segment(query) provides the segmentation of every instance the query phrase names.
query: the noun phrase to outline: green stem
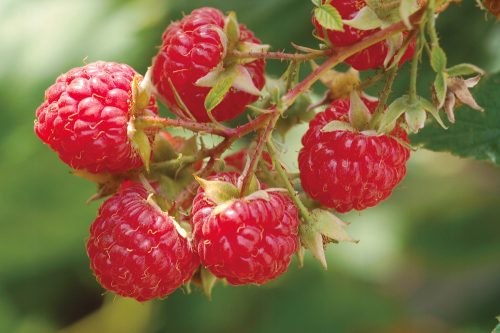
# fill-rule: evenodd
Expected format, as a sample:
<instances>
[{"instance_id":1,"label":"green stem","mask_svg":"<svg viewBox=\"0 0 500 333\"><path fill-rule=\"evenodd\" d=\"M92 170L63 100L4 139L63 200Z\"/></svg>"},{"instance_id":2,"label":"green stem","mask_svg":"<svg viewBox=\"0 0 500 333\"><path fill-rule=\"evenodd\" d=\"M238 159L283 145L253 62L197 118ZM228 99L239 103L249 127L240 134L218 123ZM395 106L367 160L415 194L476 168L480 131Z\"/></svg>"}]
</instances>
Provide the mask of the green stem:
<instances>
[{"instance_id":1,"label":"green stem","mask_svg":"<svg viewBox=\"0 0 500 333\"><path fill-rule=\"evenodd\" d=\"M358 88L362 91L375 84L385 77L386 73L385 71L381 70L375 74L365 79L360 83Z\"/></svg>"},{"instance_id":2,"label":"green stem","mask_svg":"<svg viewBox=\"0 0 500 333\"><path fill-rule=\"evenodd\" d=\"M439 45L439 40L436 29L435 22L435 7L436 5L435 0L429 0L428 2L427 15L426 15L428 22L427 29L428 27L428 33L430 37L431 43L434 45Z\"/></svg>"},{"instance_id":3,"label":"green stem","mask_svg":"<svg viewBox=\"0 0 500 333\"><path fill-rule=\"evenodd\" d=\"M270 155L272 159L274 168L275 168L283 182L292 200L298 209L303 219L307 224L312 225L313 223L311 216L307 208L300 199L297 193L293 187L277 155L276 150L273 143L269 139L266 144L267 144L267 148Z\"/></svg>"},{"instance_id":4,"label":"green stem","mask_svg":"<svg viewBox=\"0 0 500 333\"><path fill-rule=\"evenodd\" d=\"M386 104L391 92L394 81L397 75L399 69L397 65L391 68L387 74L386 81L385 85L379 97L379 101L376 109L374 112L372 119L370 123L370 128L376 128L380 120L383 115Z\"/></svg>"},{"instance_id":5,"label":"green stem","mask_svg":"<svg viewBox=\"0 0 500 333\"><path fill-rule=\"evenodd\" d=\"M421 41L417 41L417 48L411 62L410 78L409 97L411 103L412 103L416 102L417 98L417 85L418 69L418 65L421 51L420 42Z\"/></svg>"},{"instance_id":6,"label":"green stem","mask_svg":"<svg viewBox=\"0 0 500 333\"><path fill-rule=\"evenodd\" d=\"M242 175L243 179L242 184L240 190L240 194L243 195L247 191L250 184L251 177L255 172L262 154L264 147L265 143L268 141L272 134L272 132L280 115L279 110L276 109L273 115L266 126L261 135L258 136L257 143L253 154L248 167L245 174Z\"/></svg>"}]
</instances>

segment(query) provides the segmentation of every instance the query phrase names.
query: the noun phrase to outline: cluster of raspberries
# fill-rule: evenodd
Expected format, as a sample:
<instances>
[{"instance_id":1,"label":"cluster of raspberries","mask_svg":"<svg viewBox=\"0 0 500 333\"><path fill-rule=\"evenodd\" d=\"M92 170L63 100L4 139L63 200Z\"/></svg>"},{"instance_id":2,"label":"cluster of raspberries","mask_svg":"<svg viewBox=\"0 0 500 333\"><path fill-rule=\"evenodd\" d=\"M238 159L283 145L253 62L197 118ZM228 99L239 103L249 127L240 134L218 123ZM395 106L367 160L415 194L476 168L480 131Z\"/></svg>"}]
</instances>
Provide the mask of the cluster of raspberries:
<instances>
[{"instance_id":1,"label":"cluster of raspberries","mask_svg":"<svg viewBox=\"0 0 500 333\"><path fill-rule=\"evenodd\" d=\"M100 284L112 292L142 301L164 297L189 281L203 269L233 285L266 283L284 273L300 245L298 211L285 191L269 191L267 197L237 198L226 204L222 211L200 186L190 208L188 232L154 200L154 184L141 182L134 176L142 172L144 166L137 148L132 141L130 124L136 114L154 116L158 114L157 98L180 118L204 122L210 121L204 102L211 88L199 84L199 80L224 63L227 52L223 34L227 17L216 8L200 8L168 26L163 35L161 48L153 61L151 77L144 79L128 65L99 61L75 68L60 76L45 92L45 99L36 112L35 132L41 140L57 152L61 160L74 169L95 175L121 175L124 180L114 194L101 205L97 218L91 225L87 248L91 268ZM299 156L300 177L303 190L325 207L344 212L354 209L361 210L375 205L386 198L405 175L409 150L400 143L407 140L407 134L398 126L388 135L374 135L367 132L323 131L325 125L334 120L349 122L350 100L335 100L311 121L309 129L302 139L303 146ZM217 121L230 120L244 112L247 105L256 101L259 97L233 86L211 113ZM379 68L388 51L385 42L381 42L346 60L358 69ZM343 32L322 29L315 20L318 35L326 34L332 46L347 46L376 31L360 31L346 26ZM235 171L214 174L207 179L226 182L238 186L247 150L226 159L228 164L237 164ZM265 60L255 59L242 64L259 91L265 84ZM364 1L330 1L347 20L365 5ZM140 105L134 99L134 84L150 83L141 80L151 80L153 94ZM261 42L243 25L239 25L239 41L257 44ZM158 135L157 131L145 132L148 141L153 142ZM373 112L377 106L376 102L364 100L369 111ZM272 168L268 155L264 155L265 167ZM262 182L257 190L269 188Z\"/></svg>"}]
</instances>

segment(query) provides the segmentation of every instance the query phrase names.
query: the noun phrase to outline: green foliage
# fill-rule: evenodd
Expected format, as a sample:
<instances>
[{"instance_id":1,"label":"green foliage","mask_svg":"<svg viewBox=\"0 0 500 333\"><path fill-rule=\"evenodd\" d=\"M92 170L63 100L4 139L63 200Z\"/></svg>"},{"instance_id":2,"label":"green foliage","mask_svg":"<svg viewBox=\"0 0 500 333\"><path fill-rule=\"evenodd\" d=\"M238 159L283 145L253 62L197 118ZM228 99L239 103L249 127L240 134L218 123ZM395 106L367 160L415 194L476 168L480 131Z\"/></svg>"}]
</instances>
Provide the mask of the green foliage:
<instances>
[{"instance_id":1,"label":"green foliage","mask_svg":"<svg viewBox=\"0 0 500 333\"><path fill-rule=\"evenodd\" d=\"M314 15L320 25L326 29L343 31L343 24L342 19L339 13L336 8L330 5L318 5L314 10Z\"/></svg>"},{"instance_id":2,"label":"green foliage","mask_svg":"<svg viewBox=\"0 0 500 333\"><path fill-rule=\"evenodd\" d=\"M418 135L413 135L411 139L414 144L420 144L427 149L438 151L447 151L458 156L465 157L471 157L482 160L488 160L500 166L500 73L496 73L488 76L483 79L474 90L473 94L478 104L484 108L484 114L465 106L456 111L456 123L450 126L447 131L443 131L437 124L428 124Z\"/></svg>"}]
</instances>

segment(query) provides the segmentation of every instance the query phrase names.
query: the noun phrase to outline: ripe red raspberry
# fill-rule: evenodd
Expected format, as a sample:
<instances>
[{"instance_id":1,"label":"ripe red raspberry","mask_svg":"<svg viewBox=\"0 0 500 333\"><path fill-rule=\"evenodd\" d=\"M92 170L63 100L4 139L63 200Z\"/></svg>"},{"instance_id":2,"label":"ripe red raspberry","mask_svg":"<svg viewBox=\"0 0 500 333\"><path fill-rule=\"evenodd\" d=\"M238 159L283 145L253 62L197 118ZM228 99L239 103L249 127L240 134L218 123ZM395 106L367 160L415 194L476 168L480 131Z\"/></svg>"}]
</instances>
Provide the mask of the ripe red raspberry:
<instances>
[{"instance_id":1,"label":"ripe red raspberry","mask_svg":"<svg viewBox=\"0 0 500 333\"><path fill-rule=\"evenodd\" d=\"M389 196L397 184L402 180L406 173L406 163L409 158L410 150L389 136L346 131L321 132L322 128L331 121L338 120L348 122L349 100L335 100L325 111L318 114L311 122L308 130L302 139L303 147L299 154L299 165L302 187L311 197L327 207L333 208L342 213L353 209L360 210L374 206ZM389 134L406 142L408 138L406 133L398 126ZM364 101L371 113L375 110L377 103Z\"/></svg>"},{"instance_id":2,"label":"ripe red raspberry","mask_svg":"<svg viewBox=\"0 0 500 333\"><path fill-rule=\"evenodd\" d=\"M369 47L345 60L345 62L359 71L383 67L385 59L389 50L388 44L385 40ZM342 47L351 45L380 30L381 29L363 30L357 29L344 24L343 27L344 31L338 31L326 29L328 41L335 47ZM365 0L323 0L322 4L330 4L336 8L344 20L348 20L354 18L359 11L366 6ZM402 57L399 64L401 65L412 57L414 53L415 43L414 39ZM316 31L319 37L325 38L325 30L313 15L313 23L316 27Z\"/></svg>"},{"instance_id":3,"label":"ripe red raspberry","mask_svg":"<svg viewBox=\"0 0 500 333\"><path fill-rule=\"evenodd\" d=\"M140 301L144 301L168 295L192 277L199 263L197 256L191 252L187 239L181 236L176 228L174 219L147 201L148 194L145 188L140 184L128 181L123 184L117 193L101 205L98 216L91 226L87 249L91 268L100 284L105 288L123 296L132 297Z\"/></svg>"},{"instance_id":4,"label":"ripe red raspberry","mask_svg":"<svg viewBox=\"0 0 500 333\"><path fill-rule=\"evenodd\" d=\"M75 169L86 170L93 173L109 172L114 173L124 172L143 166L139 155L133 148L127 134L127 127L130 116L129 112L132 98L131 86L133 78L138 75L129 65L98 61L82 67L77 67L58 77L54 85L48 88L45 93L45 100L36 112L35 132L41 140L52 148L66 164ZM155 99L151 97L147 111L157 114L157 107Z\"/></svg>"},{"instance_id":5,"label":"ripe red raspberry","mask_svg":"<svg viewBox=\"0 0 500 333\"><path fill-rule=\"evenodd\" d=\"M210 121L203 103L211 88L200 87L195 84L198 80L206 75L224 61L224 46L220 34L224 26L225 15L218 10L213 8L199 8L179 21L171 23L164 32L162 46L153 63L153 82L162 100L172 111L181 117L187 117L175 97L169 82L170 80L182 101L190 112L198 121L205 122ZM219 121L230 120L243 112L246 106L257 100L257 96L231 88L229 92L218 106L212 110L212 115ZM261 60L255 60L244 65L251 77L254 84L258 89L262 89L265 83L264 74L265 62ZM240 42L261 43L246 26L240 24Z\"/></svg>"},{"instance_id":6,"label":"ripe red raspberry","mask_svg":"<svg viewBox=\"0 0 500 333\"><path fill-rule=\"evenodd\" d=\"M298 230L299 222L297 210L290 199L285 194L278 192L269 192L269 201L260 198L250 200L236 199L220 213L213 212L217 206L213 201L206 197L204 190L200 188L194 200L191 216L191 221L193 228L193 244L199 255L203 265L218 278L226 278L228 282L234 285L249 284L263 284L272 279L276 278L287 270L291 257L296 251L298 247ZM208 179L226 181L236 185L239 174L235 173L222 173Z\"/></svg>"}]
</instances>

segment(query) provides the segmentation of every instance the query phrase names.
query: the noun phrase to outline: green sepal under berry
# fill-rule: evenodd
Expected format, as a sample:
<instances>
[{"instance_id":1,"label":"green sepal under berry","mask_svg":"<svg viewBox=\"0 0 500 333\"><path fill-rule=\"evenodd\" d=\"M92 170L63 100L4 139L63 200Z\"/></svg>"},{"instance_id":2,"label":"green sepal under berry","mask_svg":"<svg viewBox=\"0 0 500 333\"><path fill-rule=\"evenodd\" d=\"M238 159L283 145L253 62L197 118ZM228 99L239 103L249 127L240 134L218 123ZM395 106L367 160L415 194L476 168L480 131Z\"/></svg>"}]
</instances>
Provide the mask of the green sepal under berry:
<instances>
[{"instance_id":1,"label":"green sepal under berry","mask_svg":"<svg viewBox=\"0 0 500 333\"><path fill-rule=\"evenodd\" d=\"M201 286L204 293L206 297L210 300L211 300L212 296L212 292L213 288L217 282L218 278L204 267L200 265L200 272Z\"/></svg>"},{"instance_id":2,"label":"green sepal under berry","mask_svg":"<svg viewBox=\"0 0 500 333\"><path fill-rule=\"evenodd\" d=\"M359 91L353 90L350 94L350 107L348 113L348 117L349 121L347 122L336 120L334 120L326 124L321 130L323 132L344 131L357 132L363 132L375 130L371 127L372 125L372 115L363 100L362 100Z\"/></svg>"},{"instance_id":3,"label":"green sepal under berry","mask_svg":"<svg viewBox=\"0 0 500 333\"><path fill-rule=\"evenodd\" d=\"M327 265L324 248L327 243L332 242L336 243L341 242L350 242L357 243L344 229L348 224L337 217L328 211L321 209L314 209L309 214L308 219L309 223L302 223L299 227L299 234L302 245L311 252L314 257L318 260L326 270Z\"/></svg>"},{"instance_id":4,"label":"green sepal under berry","mask_svg":"<svg viewBox=\"0 0 500 333\"><path fill-rule=\"evenodd\" d=\"M196 182L198 182L205 192L205 196L212 201L217 204L222 204L239 197L239 190L236 186L231 183L223 181L217 180L207 180L199 177L195 175Z\"/></svg>"},{"instance_id":5,"label":"green sepal under berry","mask_svg":"<svg viewBox=\"0 0 500 333\"><path fill-rule=\"evenodd\" d=\"M424 127L427 117L427 113L430 113L443 128L447 129L440 116L436 107L431 102L420 96L413 99L408 95L404 95L391 103L381 120L378 126L378 133L387 133L391 132L399 118L404 114L406 123L411 132L417 133L420 129Z\"/></svg>"},{"instance_id":6,"label":"green sepal under berry","mask_svg":"<svg viewBox=\"0 0 500 333\"><path fill-rule=\"evenodd\" d=\"M148 136L143 129L136 129L133 125L132 120L129 124L127 131L129 138L133 148L139 155L147 172L149 168L151 156L151 149L152 151L151 143Z\"/></svg>"}]
</instances>

